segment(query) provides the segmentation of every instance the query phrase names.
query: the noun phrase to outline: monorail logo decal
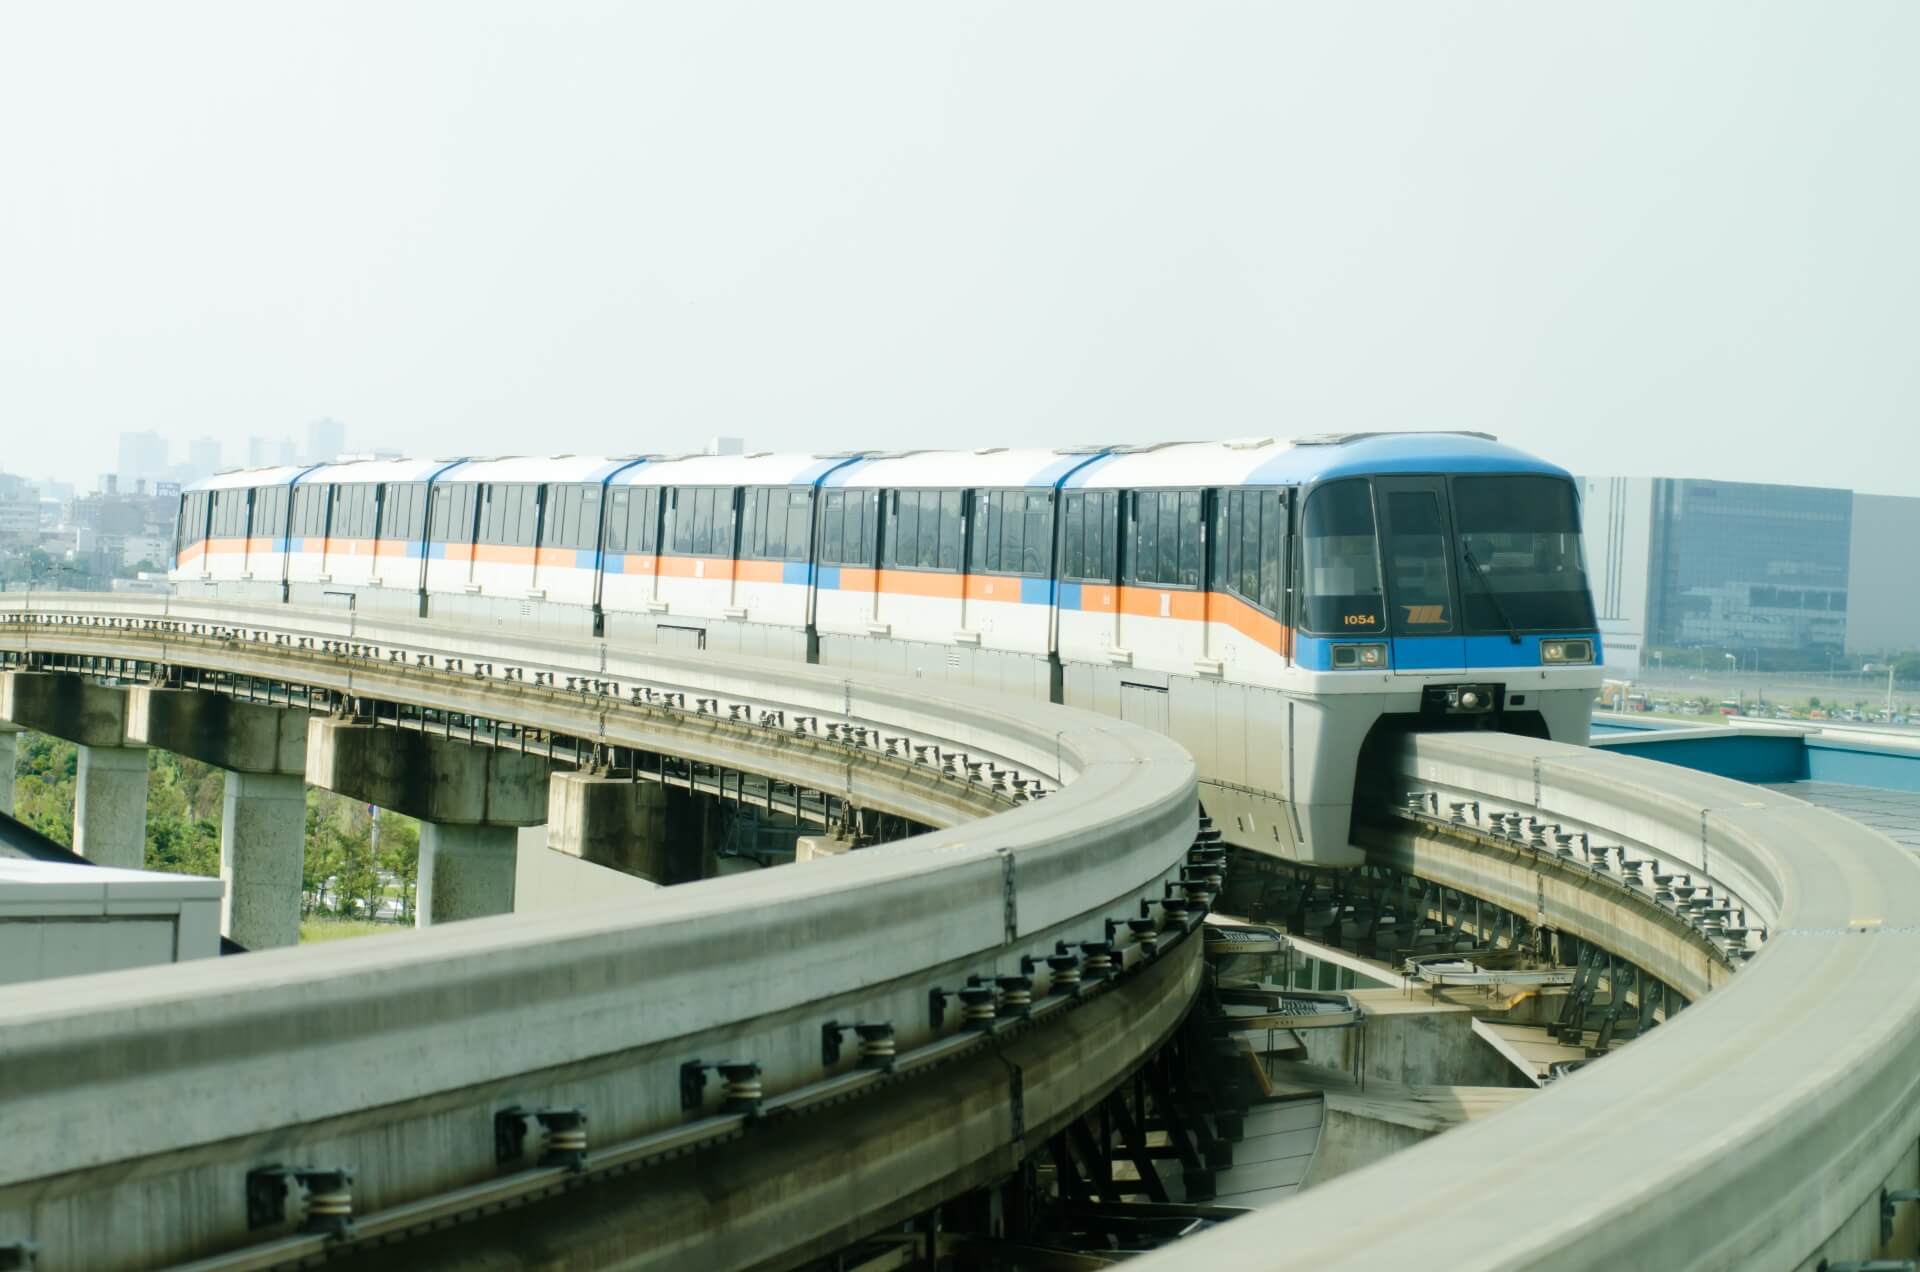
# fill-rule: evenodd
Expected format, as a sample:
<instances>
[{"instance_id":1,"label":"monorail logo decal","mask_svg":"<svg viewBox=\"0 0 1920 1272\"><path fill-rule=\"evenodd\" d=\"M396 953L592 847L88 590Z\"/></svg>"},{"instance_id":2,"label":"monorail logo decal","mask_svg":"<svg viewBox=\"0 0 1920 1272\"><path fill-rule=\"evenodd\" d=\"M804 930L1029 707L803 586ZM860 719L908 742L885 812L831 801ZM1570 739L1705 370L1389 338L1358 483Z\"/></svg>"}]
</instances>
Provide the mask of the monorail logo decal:
<instances>
[{"instance_id":1,"label":"monorail logo decal","mask_svg":"<svg viewBox=\"0 0 1920 1272\"><path fill-rule=\"evenodd\" d=\"M1442 605L1409 605L1404 607L1407 612L1407 622L1411 625L1437 625L1446 623Z\"/></svg>"}]
</instances>

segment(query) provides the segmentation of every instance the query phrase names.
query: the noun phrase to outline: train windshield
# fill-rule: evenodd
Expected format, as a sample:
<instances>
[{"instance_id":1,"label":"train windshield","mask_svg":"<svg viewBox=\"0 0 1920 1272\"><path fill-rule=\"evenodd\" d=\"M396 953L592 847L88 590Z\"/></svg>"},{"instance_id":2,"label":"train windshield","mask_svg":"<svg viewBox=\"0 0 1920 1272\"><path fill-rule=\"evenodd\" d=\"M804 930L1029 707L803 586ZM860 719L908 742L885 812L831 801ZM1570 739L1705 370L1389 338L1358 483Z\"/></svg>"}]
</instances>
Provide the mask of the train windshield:
<instances>
[{"instance_id":1,"label":"train windshield","mask_svg":"<svg viewBox=\"0 0 1920 1272\"><path fill-rule=\"evenodd\" d=\"M1595 621L1585 575L1576 501L1572 483L1552 476L1455 477L1452 488L1461 594L1466 630L1487 635L1512 631L1592 630Z\"/></svg>"},{"instance_id":2,"label":"train windshield","mask_svg":"<svg viewBox=\"0 0 1920 1272\"><path fill-rule=\"evenodd\" d=\"M1372 491L1366 479L1344 479L1317 488L1307 502L1302 531L1304 626L1310 632L1325 634L1381 632L1386 627Z\"/></svg>"}]
</instances>

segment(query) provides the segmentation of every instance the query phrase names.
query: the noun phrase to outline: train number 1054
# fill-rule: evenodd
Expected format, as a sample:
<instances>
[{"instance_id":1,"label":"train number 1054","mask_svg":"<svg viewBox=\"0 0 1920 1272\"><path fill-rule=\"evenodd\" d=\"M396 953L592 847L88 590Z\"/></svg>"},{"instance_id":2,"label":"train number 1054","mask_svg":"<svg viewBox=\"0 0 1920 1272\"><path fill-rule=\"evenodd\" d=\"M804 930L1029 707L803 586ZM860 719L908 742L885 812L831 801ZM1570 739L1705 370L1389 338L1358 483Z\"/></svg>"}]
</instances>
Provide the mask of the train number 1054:
<instances>
[{"instance_id":1,"label":"train number 1054","mask_svg":"<svg viewBox=\"0 0 1920 1272\"><path fill-rule=\"evenodd\" d=\"M1378 616L1371 614L1348 614L1343 617L1344 625L1351 627L1372 627L1378 624Z\"/></svg>"}]
</instances>

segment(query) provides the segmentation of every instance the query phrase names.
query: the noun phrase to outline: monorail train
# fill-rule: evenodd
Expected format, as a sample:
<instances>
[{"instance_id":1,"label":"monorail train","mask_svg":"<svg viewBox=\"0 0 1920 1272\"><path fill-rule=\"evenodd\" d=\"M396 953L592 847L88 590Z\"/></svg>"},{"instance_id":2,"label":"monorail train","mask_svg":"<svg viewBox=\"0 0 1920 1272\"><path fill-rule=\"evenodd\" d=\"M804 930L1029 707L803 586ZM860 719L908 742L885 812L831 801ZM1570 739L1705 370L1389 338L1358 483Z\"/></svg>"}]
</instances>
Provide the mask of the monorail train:
<instances>
[{"instance_id":1,"label":"monorail train","mask_svg":"<svg viewBox=\"0 0 1920 1272\"><path fill-rule=\"evenodd\" d=\"M1488 727L1582 743L1600 674L1601 646L1583 567L1576 488L1566 472L1477 433L1382 433L1063 450L525 458L359 462L223 473L182 494L172 579L177 593L431 616L458 627L524 626L602 636L610 642L731 650L973 685L1091 708L1168 732L1197 757L1206 807L1230 843L1328 866L1358 862L1348 836L1356 768L1364 741L1375 727Z\"/></svg>"}]
</instances>

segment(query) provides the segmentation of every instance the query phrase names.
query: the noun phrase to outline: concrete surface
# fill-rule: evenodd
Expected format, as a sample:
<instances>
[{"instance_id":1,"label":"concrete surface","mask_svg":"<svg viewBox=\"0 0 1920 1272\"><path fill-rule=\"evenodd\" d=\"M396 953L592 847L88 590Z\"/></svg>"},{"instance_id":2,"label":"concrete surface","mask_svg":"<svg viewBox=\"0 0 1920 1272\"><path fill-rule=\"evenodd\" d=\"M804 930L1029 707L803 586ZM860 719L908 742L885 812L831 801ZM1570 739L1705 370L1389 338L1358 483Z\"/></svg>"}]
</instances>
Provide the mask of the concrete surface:
<instances>
[{"instance_id":1,"label":"concrete surface","mask_svg":"<svg viewBox=\"0 0 1920 1272\"><path fill-rule=\"evenodd\" d=\"M226 891L222 914L222 929L229 938L251 950L298 944L306 822L306 785L303 777L230 771L225 774L221 842L221 872Z\"/></svg>"},{"instance_id":2,"label":"concrete surface","mask_svg":"<svg viewBox=\"0 0 1920 1272\"><path fill-rule=\"evenodd\" d=\"M127 733L130 741L167 750L231 772L303 777L305 773L308 711L247 702L219 693L142 686L127 689Z\"/></svg>"},{"instance_id":3,"label":"concrete surface","mask_svg":"<svg viewBox=\"0 0 1920 1272\"><path fill-rule=\"evenodd\" d=\"M1387 1158L1469 1122L1507 1110L1537 1094L1535 1088L1408 1083L1375 1078L1358 1081L1350 1074L1300 1062L1274 1061L1268 1064L1269 1079L1276 1096L1299 1097L1317 1093L1324 1097L1325 1112L1317 1150L1303 1184L1309 1189Z\"/></svg>"},{"instance_id":4,"label":"concrete surface","mask_svg":"<svg viewBox=\"0 0 1920 1272\"><path fill-rule=\"evenodd\" d=\"M662 784L575 772L553 773L549 789L549 850L655 883L675 882L676 839L689 836L696 869L700 847L699 824L686 825L687 794Z\"/></svg>"},{"instance_id":5,"label":"concrete surface","mask_svg":"<svg viewBox=\"0 0 1920 1272\"><path fill-rule=\"evenodd\" d=\"M447 825L514 827L543 823L548 819L548 780L552 765L543 758L392 727L380 727L315 716L309 720L305 776L308 783L424 821Z\"/></svg>"},{"instance_id":6,"label":"concrete surface","mask_svg":"<svg viewBox=\"0 0 1920 1272\"><path fill-rule=\"evenodd\" d=\"M0 815L11 817L14 811L15 787L17 772L17 757L16 740L19 730L8 726L0 725Z\"/></svg>"},{"instance_id":7,"label":"concrete surface","mask_svg":"<svg viewBox=\"0 0 1920 1272\"><path fill-rule=\"evenodd\" d=\"M0 858L0 984L97 973L218 956L220 885L217 880L133 870Z\"/></svg>"},{"instance_id":8,"label":"concrete surface","mask_svg":"<svg viewBox=\"0 0 1920 1272\"><path fill-rule=\"evenodd\" d=\"M445 825L423 821L420 832L415 925L422 928L453 921L514 913L518 860L518 830L511 826Z\"/></svg>"},{"instance_id":9,"label":"concrete surface","mask_svg":"<svg viewBox=\"0 0 1920 1272\"><path fill-rule=\"evenodd\" d=\"M1364 1015L1358 1027L1297 1030L1308 1063L1373 1080L1432 1086L1494 1087L1531 1085L1527 1078L1474 1031L1474 1015L1466 1006L1431 1000L1424 994L1391 988L1349 991Z\"/></svg>"},{"instance_id":10,"label":"concrete surface","mask_svg":"<svg viewBox=\"0 0 1920 1272\"><path fill-rule=\"evenodd\" d=\"M637 901L657 891L659 886L642 879L549 850L547 846L547 826L522 827L517 833L517 865L514 889L514 913L524 914L595 903L610 903L624 898Z\"/></svg>"},{"instance_id":11,"label":"concrete surface","mask_svg":"<svg viewBox=\"0 0 1920 1272\"><path fill-rule=\"evenodd\" d=\"M114 748L131 744L127 730L128 690L100 685L78 673L11 671L0 674L0 720L87 747Z\"/></svg>"},{"instance_id":12,"label":"concrete surface","mask_svg":"<svg viewBox=\"0 0 1920 1272\"><path fill-rule=\"evenodd\" d=\"M149 766L148 754L145 748L81 745L78 752L73 849L97 865L139 870L145 863L146 828L145 821Z\"/></svg>"},{"instance_id":13,"label":"concrete surface","mask_svg":"<svg viewBox=\"0 0 1920 1272\"><path fill-rule=\"evenodd\" d=\"M1163 895L1194 837L1195 781L1191 758L1151 732L1083 713L988 698L947 699L927 687L731 657L643 651L299 614L300 640L331 625L383 650L365 657L262 639L123 626L34 623L32 644L150 656L164 646L169 661L438 706L453 703L538 727L748 767L948 829L872 851L557 912L478 919L419 932L225 959L175 984L151 969L91 980L58 1002L0 989L0 1119L10 1130L0 1162L0 1230L37 1233L43 1269L175 1262L257 1242L240 1203L246 1170L266 1160L353 1162L358 1217L502 1175L493 1148L493 1114L506 1104L588 1106L596 1145L685 1126L680 1069L692 1057L752 1057L771 1093L822 1080L824 1020L892 1020L904 1048L962 1032L952 1013L935 1034L928 995L974 974L1012 973L1028 951L1100 938L1106 921ZM1020 1152L1006 1056L1022 1066L1029 1138L1098 1097L1188 1010L1201 970L1197 941L1178 944L1123 984L1110 1013L1080 1008L981 1059L971 1096L954 1068L890 1088L905 1104L851 1103L826 1116L752 1129L737 1151L664 1166L657 1194L623 1178L581 1222L606 1225L663 1266L739 1267L800 1248L825 1251L1005 1170ZM1060 781L1043 801L1021 805L870 751L726 718L727 702L861 723L918 739L964 736L973 749ZM719 696L717 715L633 706L534 685L533 668L569 674L601 665L624 680ZM414 657L525 651L525 681L419 668ZM288 613L220 605L206 621L286 630ZM21 625L0 620L0 648L17 648ZM712 1082L701 1113L719 1110ZM542 1223L542 1241L569 1230Z\"/></svg>"}]
</instances>

